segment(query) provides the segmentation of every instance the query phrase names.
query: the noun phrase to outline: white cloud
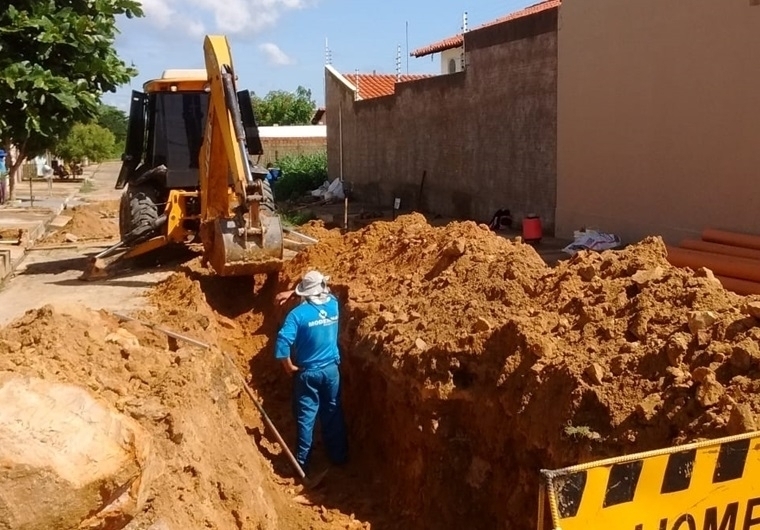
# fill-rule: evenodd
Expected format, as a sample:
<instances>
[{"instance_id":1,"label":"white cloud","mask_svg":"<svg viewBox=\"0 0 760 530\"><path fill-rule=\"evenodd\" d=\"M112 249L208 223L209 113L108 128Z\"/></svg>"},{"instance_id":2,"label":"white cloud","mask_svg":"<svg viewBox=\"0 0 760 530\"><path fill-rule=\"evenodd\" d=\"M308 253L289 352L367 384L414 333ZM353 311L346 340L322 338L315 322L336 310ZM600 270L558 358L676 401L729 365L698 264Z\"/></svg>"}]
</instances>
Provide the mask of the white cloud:
<instances>
[{"instance_id":1,"label":"white cloud","mask_svg":"<svg viewBox=\"0 0 760 530\"><path fill-rule=\"evenodd\" d=\"M170 6L170 0L141 0L142 7L146 18L150 20L161 27L167 27L171 22L174 11Z\"/></svg>"},{"instance_id":2,"label":"white cloud","mask_svg":"<svg viewBox=\"0 0 760 530\"><path fill-rule=\"evenodd\" d=\"M227 34L255 33L275 25L284 12L304 8L312 4L317 0L141 0L147 20L152 22L162 28L180 29L185 33L196 36L205 32L205 27L201 21L212 19L213 23L212 31Z\"/></svg>"},{"instance_id":3,"label":"white cloud","mask_svg":"<svg viewBox=\"0 0 760 530\"><path fill-rule=\"evenodd\" d=\"M281 66L293 64L294 61L274 43L264 43L259 46L260 50L264 52L270 64Z\"/></svg>"},{"instance_id":4,"label":"white cloud","mask_svg":"<svg viewBox=\"0 0 760 530\"><path fill-rule=\"evenodd\" d=\"M194 37L199 37L205 35L205 27L201 22L192 18L186 13L177 11L173 6L182 3L175 0L141 0L141 2L146 19L162 29L173 28L180 28L188 35Z\"/></svg>"}]
</instances>

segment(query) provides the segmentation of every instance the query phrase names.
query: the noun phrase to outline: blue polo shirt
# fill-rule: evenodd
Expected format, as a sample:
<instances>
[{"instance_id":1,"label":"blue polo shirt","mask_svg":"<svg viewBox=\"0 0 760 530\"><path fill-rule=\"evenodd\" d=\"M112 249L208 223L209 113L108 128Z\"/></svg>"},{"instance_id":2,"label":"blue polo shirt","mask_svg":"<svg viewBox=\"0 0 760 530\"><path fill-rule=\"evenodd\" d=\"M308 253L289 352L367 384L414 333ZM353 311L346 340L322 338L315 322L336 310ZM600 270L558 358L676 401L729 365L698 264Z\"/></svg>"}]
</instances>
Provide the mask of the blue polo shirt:
<instances>
[{"instance_id":1,"label":"blue polo shirt","mask_svg":"<svg viewBox=\"0 0 760 530\"><path fill-rule=\"evenodd\" d=\"M328 299L323 305L304 301L288 313L276 339L275 359L286 359L294 348L292 361L301 370L318 369L340 360L337 342L339 327L339 310L338 301L333 295L329 295Z\"/></svg>"}]
</instances>

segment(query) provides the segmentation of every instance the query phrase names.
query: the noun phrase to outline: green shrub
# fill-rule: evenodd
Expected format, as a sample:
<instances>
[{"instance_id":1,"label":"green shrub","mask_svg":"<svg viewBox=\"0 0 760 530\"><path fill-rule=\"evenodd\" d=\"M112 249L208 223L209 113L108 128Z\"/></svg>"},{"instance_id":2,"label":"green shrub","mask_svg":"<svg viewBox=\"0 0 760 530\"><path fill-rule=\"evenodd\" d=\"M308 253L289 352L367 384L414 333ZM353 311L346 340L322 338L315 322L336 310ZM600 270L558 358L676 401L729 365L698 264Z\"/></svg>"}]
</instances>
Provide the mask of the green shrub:
<instances>
[{"instance_id":1,"label":"green shrub","mask_svg":"<svg viewBox=\"0 0 760 530\"><path fill-rule=\"evenodd\" d=\"M274 193L277 200L294 200L321 186L327 179L327 159L326 152L312 154L288 155L278 160L278 166L282 171L282 175L274 184Z\"/></svg>"}]
</instances>

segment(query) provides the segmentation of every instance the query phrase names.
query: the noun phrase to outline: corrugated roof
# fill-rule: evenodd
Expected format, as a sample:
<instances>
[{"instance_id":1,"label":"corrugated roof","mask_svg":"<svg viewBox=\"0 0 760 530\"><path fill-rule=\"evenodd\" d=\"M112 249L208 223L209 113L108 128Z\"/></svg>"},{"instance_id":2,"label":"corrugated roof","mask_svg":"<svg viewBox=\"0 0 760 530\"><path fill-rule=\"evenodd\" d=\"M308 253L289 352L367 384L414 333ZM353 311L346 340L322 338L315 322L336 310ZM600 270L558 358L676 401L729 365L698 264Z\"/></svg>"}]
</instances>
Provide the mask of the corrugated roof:
<instances>
[{"instance_id":1,"label":"corrugated roof","mask_svg":"<svg viewBox=\"0 0 760 530\"><path fill-rule=\"evenodd\" d=\"M497 19L477 27L472 31L486 27L529 16L540 12L559 7L561 4L561 0L547 0ZM463 34L458 35L444 39L435 43L428 45L413 51L410 55L416 57L421 57L451 49L461 47L464 42Z\"/></svg>"},{"instance_id":2,"label":"corrugated roof","mask_svg":"<svg viewBox=\"0 0 760 530\"><path fill-rule=\"evenodd\" d=\"M370 99L394 94L397 81L397 76L394 74L352 74L342 74L344 78L357 88L360 99ZM430 75L401 75L397 82L403 82L416 80L424 78L431 77Z\"/></svg>"}]
</instances>

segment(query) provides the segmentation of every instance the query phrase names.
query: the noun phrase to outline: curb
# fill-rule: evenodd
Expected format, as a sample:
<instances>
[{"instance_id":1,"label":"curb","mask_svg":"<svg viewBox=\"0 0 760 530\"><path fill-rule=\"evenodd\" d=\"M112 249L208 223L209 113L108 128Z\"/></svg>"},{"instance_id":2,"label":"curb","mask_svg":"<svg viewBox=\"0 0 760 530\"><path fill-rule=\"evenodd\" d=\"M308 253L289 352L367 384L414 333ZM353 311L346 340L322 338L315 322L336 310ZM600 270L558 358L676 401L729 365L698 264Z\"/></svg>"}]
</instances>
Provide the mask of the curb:
<instances>
[{"instance_id":1,"label":"curb","mask_svg":"<svg viewBox=\"0 0 760 530\"><path fill-rule=\"evenodd\" d=\"M38 225L33 229L29 231L28 238L24 244L23 251L17 259L13 260L8 255L9 266L4 267L0 266L0 288L11 278L15 275L16 271L25 259L35 242L42 238L46 233L51 222L66 209L70 201L79 194L79 189L71 191L67 196L65 196L57 207L48 209L51 213L48 217L40 221ZM99 164L90 176L91 177L99 170L100 166ZM4 264L4 259L0 257L0 265Z\"/></svg>"},{"instance_id":2,"label":"curb","mask_svg":"<svg viewBox=\"0 0 760 530\"><path fill-rule=\"evenodd\" d=\"M28 238L24 245L22 254L14 260L10 258L10 252L4 249L8 254L8 258L0 257L0 287L13 277L20 266L22 264L34 243L43 237L47 231L50 223L66 208L71 199L75 197L78 191L73 191L61 201L57 208L50 209L51 214L43 220L33 229L29 231Z\"/></svg>"}]
</instances>

